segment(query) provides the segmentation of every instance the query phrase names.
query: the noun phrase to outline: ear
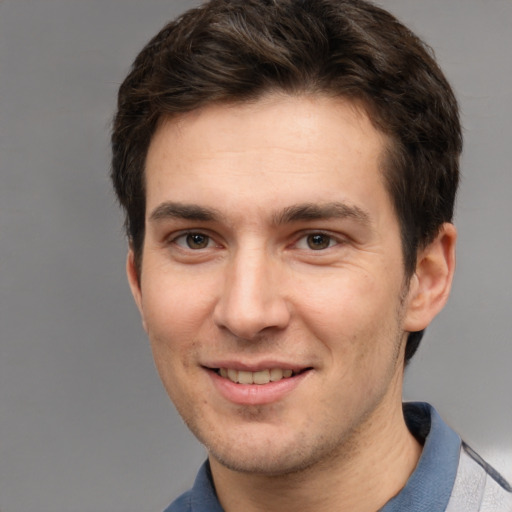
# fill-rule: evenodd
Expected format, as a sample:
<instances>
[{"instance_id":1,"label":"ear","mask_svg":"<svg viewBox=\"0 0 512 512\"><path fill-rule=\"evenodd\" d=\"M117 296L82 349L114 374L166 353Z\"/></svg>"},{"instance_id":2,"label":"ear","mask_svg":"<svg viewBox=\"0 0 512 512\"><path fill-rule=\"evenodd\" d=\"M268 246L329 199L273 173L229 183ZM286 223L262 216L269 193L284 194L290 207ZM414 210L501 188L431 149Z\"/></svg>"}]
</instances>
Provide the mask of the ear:
<instances>
[{"instance_id":1,"label":"ear","mask_svg":"<svg viewBox=\"0 0 512 512\"><path fill-rule=\"evenodd\" d=\"M411 279L408 294L408 305L404 323L404 329L409 332L415 332L426 328L432 320L442 309L446 303L450 292L455 268L455 249L457 234L456 229L452 223L444 223L434 241L418 253L416 270Z\"/></svg>"},{"instance_id":2,"label":"ear","mask_svg":"<svg viewBox=\"0 0 512 512\"><path fill-rule=\"evenodd\" d=\"M126 271L128 280L132 294L138 309L140 313L144 330L147 331L142 304L142 294L141 290L139 274L136 267L134 253L132 248L130 248L127 255L126 267Z\"/></svg>"}]
</instances>

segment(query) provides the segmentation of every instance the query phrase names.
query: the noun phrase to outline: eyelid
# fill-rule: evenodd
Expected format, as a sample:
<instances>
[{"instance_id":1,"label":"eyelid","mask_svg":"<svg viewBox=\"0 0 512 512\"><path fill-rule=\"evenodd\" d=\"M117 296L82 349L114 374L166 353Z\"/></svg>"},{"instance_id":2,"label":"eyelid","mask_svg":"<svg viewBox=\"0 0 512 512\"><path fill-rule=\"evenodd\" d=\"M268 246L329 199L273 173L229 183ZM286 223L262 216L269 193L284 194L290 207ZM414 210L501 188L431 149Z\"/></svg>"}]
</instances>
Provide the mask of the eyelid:
<instances>
[{"instance_id":1,"label":"eyelid","mask_svg":"<svg viewBox=\"0 0 512 512\"><path fill-rule=\"evenodd\" d=\"M331 232L324 230L309 230L300 233L296 238L293 246L301 250L305 250L319 253L326 250L336 246L344 243L347 241L346 237L339 234L335 234ZM324 236L329 238L332 243L327 247L323 249L318 249L316 250L309 247L297 247L302 240L306 243L307 236L318 235Z\"/></svg>"},{"instance_id":2,"label":"eyelid","mask_svg":"<svg viewBox=\"0 0 512 512\"><path fill-rule=\"evenodd\" d=\"M224 245L218 241L218 237L207 229L197 229L192 228L177 231L172 233L165 237L164 244L169 245L174 245L181 249L189 251L198 252L217 247L218 249ZM305 245L308 236L317 235L328 237L330 240L330 245L323 249L319 249L315 250L308 247L303 247L298 249L316 252L321 252L336 246L347 242L347 237L339 233L334 233L328 230L316 229L308 229L297 233L291 246L296 248L302 241ZM196 234L204 236L208 238L209 242L207 247L200 249L194 249L187 247L185 242L182 244L176 242L181 238L185 239L190 234Z\"/></svg>"},{"instance_id":3,"label":"eyelid","mask_svg":"<svg viewBox=\"0 0 512 512\"><path fill-rule=\"evenodd\" d=\"M210 234L208 230L198 229L186 229L175 232L166 237L165 242L168 245L173 245L178 247L179 249L187 251L196 252L204 251L210 249L222 246L216 240L214 236ZM194 249L186 245L186 237L190 235L201 235L209 239L208 244L205 248ZM177 242L178 240L184 238L184 243L182 244Z\"/></svg>"}]
</instances>

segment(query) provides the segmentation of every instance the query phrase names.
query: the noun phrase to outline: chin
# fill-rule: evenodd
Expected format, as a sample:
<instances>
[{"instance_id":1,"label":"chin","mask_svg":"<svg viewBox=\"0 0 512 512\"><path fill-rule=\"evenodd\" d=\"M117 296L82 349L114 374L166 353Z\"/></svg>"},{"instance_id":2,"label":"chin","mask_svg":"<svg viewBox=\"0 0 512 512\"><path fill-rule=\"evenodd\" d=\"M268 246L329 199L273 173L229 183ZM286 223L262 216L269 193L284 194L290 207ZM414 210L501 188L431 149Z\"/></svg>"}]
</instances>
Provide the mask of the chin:
<instances>
[{"instance_id":1,"label":"chin","mask_svg":"<svg viewBox=\"0 0 512 512\"><path fill-rule=\"evenodd\" d=\"M303 472L314 466L323 465L327 466L335 457L336 443L326 443L326 440L321 438L317 439L311 438L311 434L298 433L294 436L285 437L276 435L261 436L261 432L258 438L248 435L217 442L211 439L206 441L199 439L206 447L210 457L223 466L235 472L273 476L283 476Z\"/></svg>"},{"instance_id":2,"label":"chin","mask_svg":"<svg viewBox=\"0 0 512 512\"><path fill-rule=\"evenodd\" d=\"M220 464L229 469L236 472L250 474L256 474L270 476L282 476L301 472L309 468L313 463L304 459L297 453L283 457L275 454L261 453L253 454L236 455L236 453L220 454L210 451L209 455L213 458Z\"/></svg>"}]
</instances>

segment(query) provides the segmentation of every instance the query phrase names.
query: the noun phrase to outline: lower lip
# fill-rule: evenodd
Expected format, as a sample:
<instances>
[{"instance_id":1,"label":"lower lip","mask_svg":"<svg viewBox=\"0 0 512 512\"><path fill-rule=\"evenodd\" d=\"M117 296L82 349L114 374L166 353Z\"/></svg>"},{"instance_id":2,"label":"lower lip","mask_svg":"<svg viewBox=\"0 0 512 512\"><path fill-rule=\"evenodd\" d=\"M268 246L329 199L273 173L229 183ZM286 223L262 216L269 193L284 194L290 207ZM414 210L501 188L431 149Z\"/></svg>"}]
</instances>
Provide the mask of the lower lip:
<instances>
[{"instance_id":1,"label":"lower lip","mask_svg":"<svg viewBox=\"0 0 512 512\"><path fill-rule=\"evenodd\" d=\"M247 385L243 384L235 383L226 378L222 377L212 370L208 371L216 388L225 399L235 404L242 405L260 405L269 404L280 400L294 390L310 372L309 370L288 378L284 378L279 381L271 382L264 384L251 384Z\"/></svg>"}]
</instances>

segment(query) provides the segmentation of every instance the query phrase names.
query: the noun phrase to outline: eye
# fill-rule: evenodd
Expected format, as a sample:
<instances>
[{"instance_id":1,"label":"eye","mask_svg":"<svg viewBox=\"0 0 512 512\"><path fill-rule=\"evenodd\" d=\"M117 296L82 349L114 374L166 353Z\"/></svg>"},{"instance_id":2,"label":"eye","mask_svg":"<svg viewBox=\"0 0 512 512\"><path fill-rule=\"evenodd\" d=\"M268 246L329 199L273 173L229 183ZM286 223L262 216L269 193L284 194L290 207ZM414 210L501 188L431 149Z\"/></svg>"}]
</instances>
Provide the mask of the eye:
<instances>
[{"instance_id":1,"label":"eye","mask_svg":"<svg viewBox=\"0 0 512 512\"><path fill-rule=\"evenodd\" d=\"M188 249L197 250L208 248L212 246L213 242L209 236L199 232L190 232L181 235L174 239L173 242L180 247Z\"/></svg>"},{"instance_id":2,"label":"eye","mask_svg":"<svg viewBox=\"0 0 512 512\"><path fill-rule=\"evenodd\" d=\"M310 249L316 251L323 250L331 247L339 243L330 236L324 233L312 233L303 237L298 241L297 246L300 249Z\"/></svg>"}]
</instances>

